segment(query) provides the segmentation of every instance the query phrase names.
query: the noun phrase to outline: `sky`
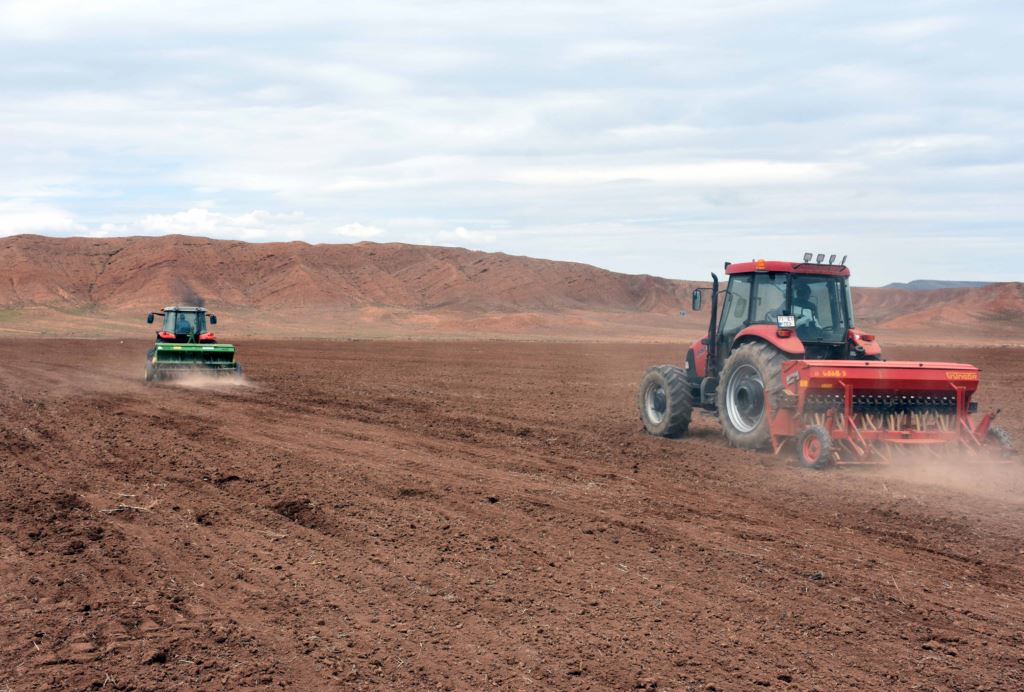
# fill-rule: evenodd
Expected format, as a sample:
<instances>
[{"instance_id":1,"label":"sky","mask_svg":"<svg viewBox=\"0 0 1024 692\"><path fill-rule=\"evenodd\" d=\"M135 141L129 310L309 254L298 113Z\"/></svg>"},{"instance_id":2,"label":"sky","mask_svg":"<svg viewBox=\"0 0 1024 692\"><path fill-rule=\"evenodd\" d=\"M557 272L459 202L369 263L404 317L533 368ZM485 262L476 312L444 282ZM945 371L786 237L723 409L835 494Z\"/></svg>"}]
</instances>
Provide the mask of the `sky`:
<instances>
[{"instance_id":1,"label":"sky","mask_svg":"<svg viewBox=\"0 0 1024 692\"><path fill-rule=\"evenodd\" d=\"M1024 281L1024 6L1019 1L625 0L542 0L315 2L91 0L0 0L0 235L111 236L177 233L252 241L412 242L584 262L618 271L700 279L729 260L798 258L808 251L848 255L855 285L878 285L917 278Z\"/></svg>"}]
</instances>

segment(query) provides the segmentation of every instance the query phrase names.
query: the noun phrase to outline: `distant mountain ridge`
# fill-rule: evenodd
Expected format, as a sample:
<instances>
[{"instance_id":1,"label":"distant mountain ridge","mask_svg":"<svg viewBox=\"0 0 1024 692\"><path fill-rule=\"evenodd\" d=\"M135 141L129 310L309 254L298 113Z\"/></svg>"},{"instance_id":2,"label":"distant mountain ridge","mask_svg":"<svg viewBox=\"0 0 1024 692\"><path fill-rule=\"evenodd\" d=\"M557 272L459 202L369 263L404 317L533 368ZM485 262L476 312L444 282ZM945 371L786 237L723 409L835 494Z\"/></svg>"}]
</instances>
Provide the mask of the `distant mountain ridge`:
<instances>
[{"instance_id":1,"label":"distant mountain ridge","mask_svg":"<svg viewBox=\"0 0 1024 692\"><path fill-rule=\"evenodd\" d=\"M143 314L170 304L204 302L221 314L229 334L248 336L378 337L382 336L575 338L679 340L682 344L707 329L708 309L679 318L680 310L689 308L691 290L704 283L618 273L587 265L445 247L363 242L354 244L250 243L179 235L113 238L62 238L24 235L0 238L0 334L147 335ZM854 288L853 293L858 327L884 336L920 340L1024 342L1024 285L1017 283L945 286L945 282L912 282L909 288Z\"/></svg>"},{"instance_id":2,"label":"distant mountain ridge","mask_svg":"<svg viewBox=\"0 0 1024 692\"><path fill-rule=\"evenodd\" d=\"M987 284L977 287L914 290L883 288L854 289L854 305L858 325L868 328L907 334L916 333L953 341L958 340L1004 343L1021 340L1024 335L1024 283L1015 282Z\"/></svg>"},{"instance_id":3,"label":"distant mountain ridge","mask_svg":"<svg viewBox=\"0 0 1024 692\"><path fill-rule=\"evenodd\" d=\"M913 280L913 281L902 283L897 282L888 284L882 288L898 289L916 291L927 291L951 288L977 288L989 285L992 282L974 281L957 281L935 280Z\"/></svg>"},{"instance_id":4,"label":"distant mountain ridge","mask_svg":"<svg viewBox=\"0 0 1024 692\"><path fill-rule=\"evenodd\" d=\"M204 300L217 305L257 307L275 310L324 306L354 308L378 306L420 310L449 309L503 311L576 309L674 313L688 301L692 282L618 273L583 264L545 260L455 248L366 242L352 244L250 243L176 235L152 237L96 238L59 238L29 235L0 238L0 264L7 274L0 282L0 307L56 306L113 309L162 307L169 302Z\"/></svg>"}]
</instances>

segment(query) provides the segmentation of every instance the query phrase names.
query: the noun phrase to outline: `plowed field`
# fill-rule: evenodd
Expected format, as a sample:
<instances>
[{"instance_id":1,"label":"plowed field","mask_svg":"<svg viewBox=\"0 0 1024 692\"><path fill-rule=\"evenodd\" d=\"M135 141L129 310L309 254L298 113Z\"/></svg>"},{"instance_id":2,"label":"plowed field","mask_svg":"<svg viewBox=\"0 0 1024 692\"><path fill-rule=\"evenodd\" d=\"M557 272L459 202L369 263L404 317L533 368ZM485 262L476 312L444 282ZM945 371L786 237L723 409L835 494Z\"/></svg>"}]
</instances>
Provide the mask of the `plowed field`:
<instances>
[{"instance_id":1,"label":"plowed field","mask_svg":"<svg viewBox=\"0 0 1024 692\"><path fill-rule=\"evenodd\" d=\"M930 467L801 471L790 460L726 448L713 418L699 417L688 440L661 440L642 434L634 403L638 379L647 365L681 360L680 349L657 345L487 343L255 342L239 346L249 378L245 386L142 384L143 342L11 340L0 343L0 688L326 687L751 689L1020 688L1024 686L1024 467ZM1002 409L1001 422L1024 441L1024 351L995 349L917 351L914 357L971 361L983 367L981 406Z\"/></svg>"}]
</instances>

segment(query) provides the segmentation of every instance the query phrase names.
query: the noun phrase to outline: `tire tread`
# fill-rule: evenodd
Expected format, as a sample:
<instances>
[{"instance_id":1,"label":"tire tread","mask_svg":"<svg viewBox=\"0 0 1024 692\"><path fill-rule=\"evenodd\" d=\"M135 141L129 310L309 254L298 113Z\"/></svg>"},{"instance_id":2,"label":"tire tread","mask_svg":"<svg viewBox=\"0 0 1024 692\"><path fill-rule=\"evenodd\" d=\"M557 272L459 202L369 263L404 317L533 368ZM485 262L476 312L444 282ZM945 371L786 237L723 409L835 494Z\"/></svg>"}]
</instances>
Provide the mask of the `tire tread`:
<instances>
[{"instance_id":1,"label":"tire tread","mask_svg":"<svg viewBox=\"0 0 1024 692\"><path fill-rule=\"evenodd\" d=\"M640 417L649 433L665 437L680 437L686 434L692 416L693 400L691 386L686 372L676 366L668 365L659 365L648 369L642 380L639 395ZM666 412L667 420L659 431L652 430L652 425L645 418L645 400L646 384L653 371L661 380L666 393L668 406Z\"/></svg>"},{"instance_id":2,"label":"tire tread","mask_svg":"<svg viewBox=\"0 0 1024 692\"><path fill-rule=\"evenodd\" d=\"M728 380L736 364L744 360L749 360L758 368L765 383L765 399L774 409L783 389L782 365L788 359L782 352L765 342L756 341L743 343L735 348L726 360L716 393L716 403L721 424L726 437L732 446L748 449L762 449L771 446L770 423L766 418L752 431L744 434L734 428L728 418L727 402Z\"/></svg>"}]
</instances>

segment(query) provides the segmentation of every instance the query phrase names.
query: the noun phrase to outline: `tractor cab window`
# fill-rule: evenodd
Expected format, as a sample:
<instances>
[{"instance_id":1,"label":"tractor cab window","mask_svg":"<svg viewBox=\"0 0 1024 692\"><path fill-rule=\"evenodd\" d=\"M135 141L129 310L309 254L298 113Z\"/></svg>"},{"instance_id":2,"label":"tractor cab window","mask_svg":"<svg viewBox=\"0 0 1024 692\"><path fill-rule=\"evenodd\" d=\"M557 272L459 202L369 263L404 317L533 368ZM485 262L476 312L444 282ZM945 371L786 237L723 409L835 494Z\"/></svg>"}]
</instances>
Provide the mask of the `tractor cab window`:
<instances>
[{"instance_id":1,"label":"tractor cab window","mask_svg":"<svg viewBox=\"0 0 1024 692\"><path fill-rule=\"evenodd\" d=\"M205 321L199 313L191 312L167 312L165 315L164 330L176 334L198 334L205 330Z\"/></svg>"},{"instance_id":2,"label":"tractor cab window","mask_svg":"<svg viewBox=\"0 0 1024 692\"><path fill-rule=\"evenodd\" d=\"M803 340L827 343L844 343L847 337L848 323L846 305L848 295L845 283L841 277L805 275L795 275L793 279L792 302L792 314L796 317L798 337Z\"/></svg>"},{"instance_id":3,"label":"tractor cab window","mask_svg":"<svg viewBox=\"0 0 1024 692\"><path fill-rule=\"evenodd\" d=\"M776 323L779 315L787 314L786 305L788 281L789 275L784 273L769 272L755 275L754 285L752 321L756 323Z\"/></svg>"},{"instance_id":4,"label":"tractor cab window","mask_svg":"<svg viewBox=\"0 0 1024 692\"><path fill-rule=\"evenodd\" d=\"M721 334L726 336L726 343L732 342L730 335L734 335L748 324L751 290L753 275L747 274L745 275L733 275L730 279L723 307L723 316L721 322Z\"/></svg>"}]
</instances>

